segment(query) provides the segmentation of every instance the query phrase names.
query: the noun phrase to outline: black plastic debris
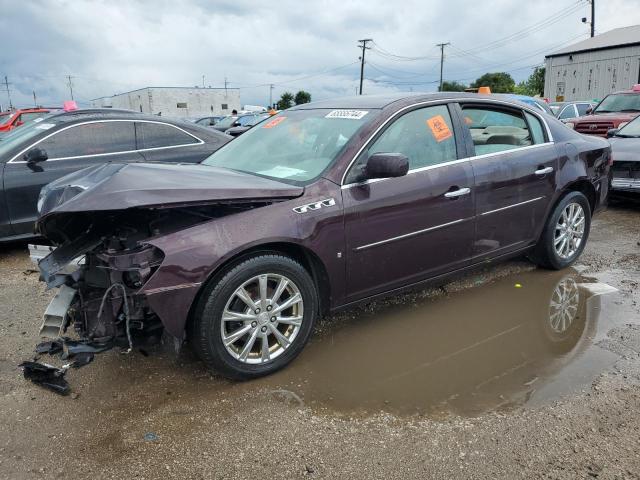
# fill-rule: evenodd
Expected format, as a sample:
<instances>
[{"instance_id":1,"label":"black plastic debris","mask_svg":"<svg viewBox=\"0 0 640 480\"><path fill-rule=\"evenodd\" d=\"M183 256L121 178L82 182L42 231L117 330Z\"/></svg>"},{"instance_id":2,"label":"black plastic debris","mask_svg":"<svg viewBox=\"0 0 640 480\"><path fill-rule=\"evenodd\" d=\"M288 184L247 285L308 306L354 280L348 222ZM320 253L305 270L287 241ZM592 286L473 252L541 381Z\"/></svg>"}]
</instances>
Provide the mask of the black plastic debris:
<instances>
[{"instance_id":1,"label":"black plastic debris","mask_svg":"<svg viewBox=\"0 0 640 480\"><path fill-rule=\"evenodd\" d=\"M89 353L95 354L103 352L113 347L112 344L97 344L85 343L80 341L76 341L66 338L62 339L62 354L61 358L64 360L77 356L78 354Z\"/></svg>"},{"instance_id":2,"label":"black plastic debris","mask_svg":"<svg viewBox=\"0 0 640 480\"><path fill-rule=\"evenodd\" d=\"M69 365L73 368L79 368L84 366L92 362L94 358L94 353L90 352L82 352L74 355L74 361Z\"/></svg>"},{"instance_id":3,"label":"black plastic debris","mask_svg":"<svg viewBox=\"0 0 640 480\"><path fill-rule=\"evenodd\" d=\"M57 368L50 365L30 361L26 361L18 365L23 368L24 377L34 383L61 395L68 395L70 388L64 377L66 370Z\"/></svg>"},{"instance_id":4,"label":"black plastic debris","mask_svg":"<svg viewBox=\"0 0 640 480\"><path fill-rule=\"evenodd\" d=\"M45 354L54 355L62 351L63 347L62 346L62 341L59 339L52 341L48 341L42 342L37 345L35 349L36 353L41 354Z\"/></svg>"}]
</instances>

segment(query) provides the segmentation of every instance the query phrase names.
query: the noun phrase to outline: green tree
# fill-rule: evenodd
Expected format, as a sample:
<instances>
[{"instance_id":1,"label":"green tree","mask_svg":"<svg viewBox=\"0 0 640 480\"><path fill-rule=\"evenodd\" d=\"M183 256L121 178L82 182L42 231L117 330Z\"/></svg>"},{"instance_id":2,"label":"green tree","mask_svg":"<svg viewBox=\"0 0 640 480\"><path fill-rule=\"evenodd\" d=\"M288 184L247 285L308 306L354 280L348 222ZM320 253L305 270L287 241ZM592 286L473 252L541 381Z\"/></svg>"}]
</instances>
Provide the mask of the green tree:
<instances>
[{"instance_id":1,"label":"green tree","mask_svg":"<svg viewBox=\"0 0 640 480\"><path fill-rule=\"evenodd\" d=\"M455 81L443 81L442 91L445 92L462 92L467 88L469 88L465 84Z\"/></svg>"},{"instance_id":2,"label":"green tree","mask_svg":"<svg viewBox=\"0 0 640 480\"><path fill-rule=\"evenodd\" d=\"M277 109L280 110L284 110L289 108L293 106L294 95L290 92L284 92L281 96L277 103Z\"/></svg>"},{"instance_id":3,"label":"green tree","mask_svg":"<svg viewBox=\"0 0 640 480\"><path fill-rule=\"evenodd\" d=\"M534 96L538 95L543 97L544 93L545 71L545 67L535 67L534 70L527 80L520 82L516 87L514 92L525 95Z\"/></svg>"},{"instance_id":4,"label":"green tree","mask_svg":"<svg viewBox=\"0 0 640 480\"><path fill-rule=\"evenodd\" d=\"M492 73L487 73L478 78L476 81L471 84L471 87L478 88L484 86L490 87L492 93L510 93L514 92L515 86L515 82L509 73L505 72L496 72Z\"/></svg>"},{"instance_id":5,"label":"green tree","mask_svg":"<svg viewBox=\"0 0 640 480\"><path fill-rule=\"evenodd\" d=\"M310 93L303 90L299 90L295 95L294 99L295 105L299 105L311 102L311 95Z\"/></svg>"}]
</instances>

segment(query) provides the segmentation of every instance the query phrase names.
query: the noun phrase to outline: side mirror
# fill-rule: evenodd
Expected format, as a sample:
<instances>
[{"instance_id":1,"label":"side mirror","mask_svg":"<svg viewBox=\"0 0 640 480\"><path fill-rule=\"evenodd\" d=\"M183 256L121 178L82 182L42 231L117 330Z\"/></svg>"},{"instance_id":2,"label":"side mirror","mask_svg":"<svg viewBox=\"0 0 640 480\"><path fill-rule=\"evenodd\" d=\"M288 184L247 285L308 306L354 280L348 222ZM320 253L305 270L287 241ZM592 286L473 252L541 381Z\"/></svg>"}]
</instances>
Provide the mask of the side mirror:
<instances>
[{"instance_id":1,"label":"side mirror","mask_svg":"<svg viewBox=\"0 0 640 480\"><path fill-rule=\"evenodd\" d=\"M45 150L36 147L26 152L23 158L28 164L33 165L40 162L45 161L49 158Z\"/></svg>"},{"instance_id":2,"label":"side mirror","mask_svg":"<svg viewBox=\"0 0 640 480\"><path fill-rule=\"evenodd\" d=\"M593 110L593 107L589 106L586 110L586 114L588 115L592 114Z\"/></svg>"},{"instance_id":3,"label":"side mirror","mask_svg":"<svg viewBox=\"0 0 640 480\"><path fill-rule=\"evenodd\" d=\"M408 159L405 155L398 153L375 153L368 158L364 171L365 179L400 177L406 175L409 169L409 164Z\"/></svg>"},{"instance_id":4,"label":"side mirror","mask_svg":"<svg viewBox=\"0 0 640 480\"><path fill-rule=\"evenodd\" d=\"M238 121L234 121L236 122L233 122L232 126L235 127L241 126L241 123Z\"/></svg>"},{"instance_id":5,"label":"side mirror","mask_svg":"<svg viewBox=\"0 0 640 480\"><path fill-rule=\"evenodd\" d=\"M608 130L606 135L607 137L608 138L615 137L619 130L618 128L613 128Z\"/></svg>"}]
</instances>

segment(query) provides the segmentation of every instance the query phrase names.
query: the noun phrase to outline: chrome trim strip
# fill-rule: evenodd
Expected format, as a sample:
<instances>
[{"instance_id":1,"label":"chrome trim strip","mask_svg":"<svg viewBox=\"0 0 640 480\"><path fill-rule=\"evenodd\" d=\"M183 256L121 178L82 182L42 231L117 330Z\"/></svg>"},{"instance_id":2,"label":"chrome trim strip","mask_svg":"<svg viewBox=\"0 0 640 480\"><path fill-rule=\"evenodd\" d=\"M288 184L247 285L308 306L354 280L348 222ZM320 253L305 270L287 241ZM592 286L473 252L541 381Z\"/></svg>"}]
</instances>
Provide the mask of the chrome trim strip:
<instances>
[{"instance_id":1,"label":"chrome trim strip","mask_svg":"<svg viewBox=\"0 0 640 480\"><path fill-rule=\"evenodd\" d=\"M463 98L443 98L419 102L406 106L395 112L380 125L369 137L363 144L353 157L344 172L340 183L343 187L346 185L361 185L357 183L345 184L347 174L356 160L377 134L391 121L396 117L407 110L417 107L433 104L441 104L454 102L457 103L475 103L480 102L495 103L522 109L536 116L543 124L547 133L548 141L543 144L533 145L534 146L545 145L551 143L555 143L550 129L546 121L539 111L527 105L519 105L506 101L497 99L465 97ZM470 157L471 158L477 158L482 156Z\"/></svg>"},{"instance_id":2,"label":"chrome trim strip","mask_svg":"<svg viewBox=\"0 0 640 480\"><path fill-rule=\"evenodd\" d=\"M120 122L134 122L159 124L169 126L177 129L197 140L197 143L182 144L163 147L155 147L117 152L113 152L90 155L84 155L47 159L47 161L52 161L109 156L140 152L162 150L172 148L178 148L205 144L203 140L196 136L177 126L167 122L135 119L136 120L122 119L110 119L106 120L96 120L77 123L60 129L42 138L24 149L11 158L7 163L28 163L25 161L15 159L40 143L55 135L68 129L84 125L97 123Z\"/></svg>"},{"instance_id":3,"label":"chrome trim strip","mask_svg":"<svg viewBox=\"0 0 640 480\"><path fill-rule=\"evenodd\" d=\"M437 230L443 228L466 221L471 220L471 218L465 218L463 219L459 219L454 221L439 225L416 231L401 235L369 244L364 245L354 248L354 251L359 251L377 246L388 243L398 240L415 236L424 233Z\"/></svg>"},{"instance_id":4,"label":"chrome trim strip","mask_svg":"<svg viewBox=\"0 0 640 480\"><path fill-rule=\"evenodd\" d=\"M413 169L408 171L407 174L408 175L442 167L453 165L478 159L493 157L516 151L520 151L533 149L551 145L553 145L552 141L528 146L496 152L469 157L464 158L429 166ZM393 177L387 178L380 178L367 180L362 182L346 184L341 186L341 189L346 189L365 185L378 182L388 180Z\"/></svg>"},{"instance_id":5,"label":"chrome trim strip","mask_svg":"<svg viewBox=\"0 0 640 480\"><path fill-rule=\"evenodd\" d=\"M193 283L188 283L171 286L164 287L160 287L142 292L147 295L151 295L159 293L163 293L169 291L177 290L181 289L198 287L203 283L199 282Z\"/></svg>"},{"instance_id":6,"label":"chrome trim strip","mask_svg":"<svg viewBox=\"0 0 640 480\"><path fill-rule=\"evenodd\" d=\"M487 215L508 209L519 206L537 201L545 198L546 197L543 196L539 197L528 200L514 204L499 208L498 209L492 210L485 212L479 214L482 216Z\"/></svg>"}]
</instances>

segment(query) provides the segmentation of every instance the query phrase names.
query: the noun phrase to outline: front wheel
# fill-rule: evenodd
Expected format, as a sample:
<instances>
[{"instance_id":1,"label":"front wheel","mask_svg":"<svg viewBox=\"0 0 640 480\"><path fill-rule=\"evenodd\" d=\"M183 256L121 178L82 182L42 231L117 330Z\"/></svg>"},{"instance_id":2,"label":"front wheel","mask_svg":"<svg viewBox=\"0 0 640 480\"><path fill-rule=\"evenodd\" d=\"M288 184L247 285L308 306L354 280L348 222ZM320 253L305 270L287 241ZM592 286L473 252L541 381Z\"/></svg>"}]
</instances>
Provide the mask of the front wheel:
<instances>
[{"instance_id":1,"label":"front wheel","mask_svg":"<svg viewBox=\"0 0 640 480\"><path fill-rule=\"evenodd\" d=\"M190 339L198 355L210 368L231 379L250 379L270 374L284 367L298 355L307 342L312 332L318 308L318 298L314 282L306 270L296 260L276 254L264 254L245 260L226 273L218 282L206 287L194 316L194 324L190 334Z\"/></svg>"},{"instance_id":2,"label":"front wheel","mask_svg":"<svg viewBox=\"0 0 640 480\"><path fill-rule=\"evenodd\" d=\"M589 202L582 192L571 192L561 199L548 219L538 243L531 254L532 261L545 268L560 270L573 264L583 251L590 231L591 213Z\"/></svg>"}]
</instances>

